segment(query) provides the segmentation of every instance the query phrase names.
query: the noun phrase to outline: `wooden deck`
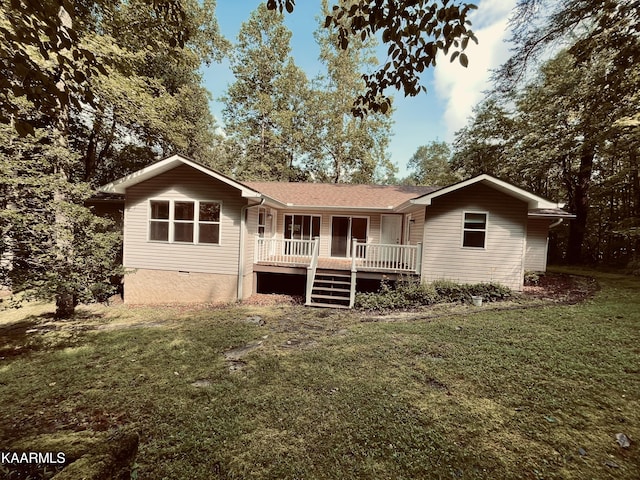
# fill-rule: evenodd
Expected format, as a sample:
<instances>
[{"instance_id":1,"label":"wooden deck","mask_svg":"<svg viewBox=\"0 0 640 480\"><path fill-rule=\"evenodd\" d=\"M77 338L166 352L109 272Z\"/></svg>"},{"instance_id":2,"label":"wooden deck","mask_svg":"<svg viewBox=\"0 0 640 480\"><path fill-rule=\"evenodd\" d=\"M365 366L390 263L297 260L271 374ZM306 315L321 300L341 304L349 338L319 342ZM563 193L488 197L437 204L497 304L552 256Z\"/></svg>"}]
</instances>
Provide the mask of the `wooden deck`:
<instances>
[{"instance_id":1,"label":"wooden deck","mask_svg":"<svg viewBox=\"0 0 640 480\"><path fill-rule=\"evenodd\" d=\"M286 262L282 262L277 259L271 260L268 259L256 262L257 265L279 267L306 268L310 266L311 259L308 257L294 257L296 258L291 258ZM318 269L336 270L341 270L350 271L352 262L350 258L336 258L318 257Z\"/></svg>"}]
</instances>

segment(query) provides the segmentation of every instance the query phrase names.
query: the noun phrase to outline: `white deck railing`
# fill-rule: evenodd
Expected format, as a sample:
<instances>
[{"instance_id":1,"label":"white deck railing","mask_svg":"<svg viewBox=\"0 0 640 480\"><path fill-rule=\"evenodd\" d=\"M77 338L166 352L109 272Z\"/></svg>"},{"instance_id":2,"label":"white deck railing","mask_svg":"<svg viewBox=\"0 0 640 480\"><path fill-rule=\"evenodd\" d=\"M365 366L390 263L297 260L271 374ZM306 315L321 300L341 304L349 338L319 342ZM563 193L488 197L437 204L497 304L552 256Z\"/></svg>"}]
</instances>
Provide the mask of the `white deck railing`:
<instances>
[{"instance_id":1,"label":"white deck railing","mask_svg":"<svg viewBox=\"0 0 640 480\"><path fill-rule=\"evenodd\" d=\"M351 252L355 254L352 258L352 267L357 270L420 273L421 255L421 244L415 245L397 245L362 243L354 241L352 245ZM305 264L309 266L317 267L319 244L318 239L302 240L271 238L256 238L255 261L282 264Z\"/></svg>"},{"instance_id":2,"label":"white deck railing","mask_svg":"<svg viewBox=\"0 0 640 480\"><path fill-rule=\"evenodd\" d=\"M401 271L419 273L421 258L421 244L415 245L400 245L357 243L354 242L354 247L355 257L354 261L355 267L359 270L387 271Z\"/></svg>"},{"instance_id":3,"label":"white deck railing","mask_svg":"<svg viewBox=\"0 0 640 480\"><path fill-rule=\"evenodd\" d=\"M314 240L306 240L284 239L272 238L270 239L257 237L255 256L255 262L267 262L292 264L299 263L309 263L313 254L315 242Z\"/></svg>"}]
</instances>

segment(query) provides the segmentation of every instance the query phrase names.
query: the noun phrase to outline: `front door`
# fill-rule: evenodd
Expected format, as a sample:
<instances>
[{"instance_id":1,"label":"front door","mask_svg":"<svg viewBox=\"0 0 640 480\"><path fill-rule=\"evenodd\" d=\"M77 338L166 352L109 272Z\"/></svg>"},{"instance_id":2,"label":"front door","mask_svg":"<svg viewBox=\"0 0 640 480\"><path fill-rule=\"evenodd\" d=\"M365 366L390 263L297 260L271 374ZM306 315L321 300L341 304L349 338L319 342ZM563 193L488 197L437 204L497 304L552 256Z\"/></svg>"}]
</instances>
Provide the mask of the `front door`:
<instances>
[{"instance_id":1,"label":"front door","mask_svg":"<svg viewBox=\"0 0 640 480\"><path fill-rule=\"evenodd\" d=\"M381 215L381 238L380 243L387 245L392 245L401 244L402 232L402 215Z\"/></svg>"},{"instance_id":2,"label":"front door","mask_svg":"<svg viewBox=\"0 0 640 480\"><path fill-rule=\"evenodd\" d=\"M347 257L351 255L351 244L353 239L357 239L361 243L365 243L367 238L368 228L368 219L361 217L354 217L334 216L332 220L331 256L336 257Z\"/></svg>"}]
</instances>

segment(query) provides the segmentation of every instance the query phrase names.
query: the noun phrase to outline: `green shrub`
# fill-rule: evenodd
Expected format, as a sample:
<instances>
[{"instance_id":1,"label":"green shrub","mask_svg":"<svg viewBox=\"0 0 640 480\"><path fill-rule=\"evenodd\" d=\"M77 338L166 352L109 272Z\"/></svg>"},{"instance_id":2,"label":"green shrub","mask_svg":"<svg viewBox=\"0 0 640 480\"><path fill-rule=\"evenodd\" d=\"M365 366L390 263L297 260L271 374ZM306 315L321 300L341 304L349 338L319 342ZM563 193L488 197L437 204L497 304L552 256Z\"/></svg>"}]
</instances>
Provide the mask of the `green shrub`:
<instances>
[{"instance_id":1,"label":"green shrub","mask_svg":"<svg viewBox=\"0 0 640 480\"><path fill-rule=\"evenodd\" d=\"M439 280L429 284L420 283L417 279L407 279L401 278L394 285L384 279L382 282L379 291L374 293L356 293L355 307L364 310L377 311L409 309L439 303L471 303L471 296L481 296L487 302L499 301L509 298L512 294L511 289L495 283L461 284L446 280Z\"/></svg>"},{"instance_id":2,"label":"green shrub","mask_svg":"<svg viewBox=\"0 0 640 480\"><path fill-rule=\"evenodd\" d=\"M355 301L356 308L367 310L377 310L375 311L406 309L433 304L438 302L438 295L431 285L421 283L415 279L410 279L401 278L394 285L386 280L381 280L381 286L378 292L372 293L357 293Z\"/></svg>"},{"instance_id":3,"label":"green shrub","mask_svg":"<svg viewBox=\"0 0 640 480\"><path fill-rule=\"evenodd\" d=\"M530 271L526 272L525 271L524 280L524 285L529 286L536 286L539 284L540 280L542 274L538 272Z\"/></svg>"},{"instance_id":4,"label":"green shrub","mask_svg":"<svg viewBox=\"0 0 640 480\"><path fill-rule=\"evenodd\" d=\"M505 286L492 282L488 283L466 284L461 284L447 280L439 280L432 283L438 295L441 303L449 302L466 303L471 303L471 296L481 296L485 302L490 302L504 300L512 296L511 290Z\"/></svg>"},{"instance_id":5,"label":"green shrub","mask_svg":"<svg viewBox=\"0 0 640 480\"><path fill-rule=\"evenodd\" d=\"M491 282L492 283L481 283L469 285L465 285L472 296L482 296L484 301L491 302L505 300L512 296L512 291L508 288L499 284Z\"/></svg>"},{"instance_id":6,"label":"green shrub","mask_svg":"<svg viewBox=\"0 0 640 480\"><path fill-rule=\"evenodd\" d=\"M437 280L432 283L433 287L437 293L440 299L440 303L471 303L471 298L472 294L468 291L468 285L461 284L447 280Z\"/></svg>"}]
</instances>

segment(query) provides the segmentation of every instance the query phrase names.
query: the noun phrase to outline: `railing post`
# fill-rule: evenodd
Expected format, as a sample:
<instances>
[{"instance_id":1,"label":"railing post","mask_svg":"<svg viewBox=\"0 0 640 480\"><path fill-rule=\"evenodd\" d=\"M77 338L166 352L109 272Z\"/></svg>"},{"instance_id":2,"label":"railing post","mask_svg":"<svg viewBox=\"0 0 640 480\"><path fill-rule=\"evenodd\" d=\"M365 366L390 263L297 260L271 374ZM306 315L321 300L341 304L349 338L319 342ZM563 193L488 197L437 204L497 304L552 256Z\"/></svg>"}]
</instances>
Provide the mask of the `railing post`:
<instances>
[{"instance_id":1,"label":"railing post","mask_svg":"<svg viewBox=\"0 0 640 480\"><path fill-rule=\"evenodd\" d=\"M422 275L422 260L423 246L422 242L418 242L417 245L415 270L418 275Z\"/></svg>"},{"instance_id":2,"label":"railing post","mask_svg":"<svg viewBox=\"0 0 640 480\"><path fill-rule=\"evenodd\" d=\"M311 299L314 282L318 263L319 251L319 237L315 237L313 240L310 265L307 268L306 296L305 303L307 306L311 305Z\"/></svg>"},{"instance_id":3,"label":"railing post","mask_svg":"<svg viewBox=\"0 0 640 480\"><path fill-rule=\"evenodd\" d=\"M357 239L352 239L351 258L352 256L351 271L350 293L349 300L349 308L353 308L355 303L355 299L357 270L356 262L357 252Z\"/></svg>"},{"instance_id":4,"label":"railing post","mask_svg":"<svg viewBox=\"0 0 640 480\"><path fill-rule=\"evenodd\" d=\"M357 244L357 240L355 237L353 240L352 238L351 253L352 265L351 267L352 271L356 268L356 264Z\"/></svg>"}]
</instances>

